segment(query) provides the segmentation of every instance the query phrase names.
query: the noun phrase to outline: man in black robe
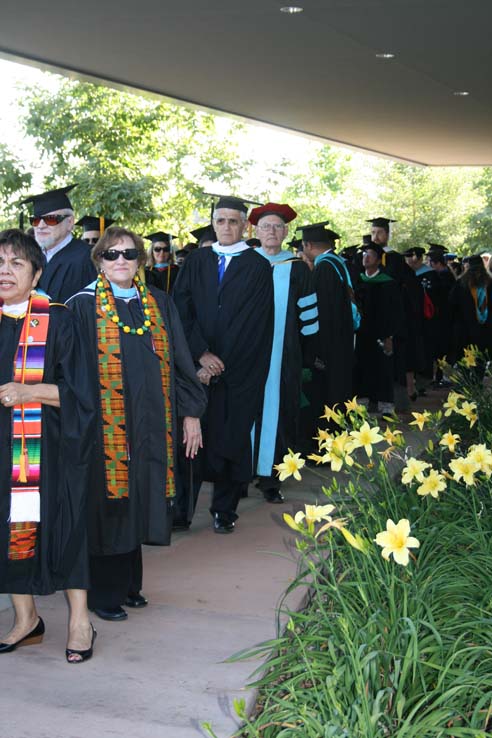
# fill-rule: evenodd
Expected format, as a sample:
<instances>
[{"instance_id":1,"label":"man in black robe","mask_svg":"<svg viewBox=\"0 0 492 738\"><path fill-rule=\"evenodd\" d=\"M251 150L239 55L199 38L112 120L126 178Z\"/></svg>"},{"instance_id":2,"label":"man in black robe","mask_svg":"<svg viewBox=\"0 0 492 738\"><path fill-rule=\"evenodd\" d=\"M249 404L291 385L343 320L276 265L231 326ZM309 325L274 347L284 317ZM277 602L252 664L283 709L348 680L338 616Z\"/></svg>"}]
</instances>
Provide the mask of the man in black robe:
<instances>
[{"instance_id":1,"label":"man in black robe","mask_svg":"<svg viewBox=\"0 0 492 738\"><path fill-rule=\"evenodd\" d=\"M255 251L271 263L273 275L275 312L275 326L269 372L265 388L264 402L255 430L258 458L256 471L259 477L259 487L268 503L282 503L284 499L280 491L280 483L273 468L289 450L297 447L299 435L299 421L303 359L319 329L316 293L313 291L311 271L301 259L294 258L290 250L282 250L282 244L288 233L288 224L298 215L286 204L268 203L263 206L254 208L249 215L249 220L255 227L262 246Z\"/></svg>"},{"instance_id":2,"label":"man in black robe","mask_svg":"<svg viewBox=\"0 0 492 738\"><path fill-rule=\"evenodd\" d=\"M324 405L332 406L348 400L352 395L352 376L353 366L354 332L351 297L352 288L351 280L344 261L334 253L335 241L340 237L333 231L326 228L327 222L301 227L304 253L314 266L313 275L313 284L317 297L319 320L319 330L315 344L315 359L311 387L308 391L313 413L312 422L315 430Z\"/></svg>"},{"instance_id":3,"label":"man in black robe","mask_svg":"<svg viewBox=\"0 0 492 738\"><path fill-rule=\"evenodd\" d=\"M419 317L421 302L421 290L414 273L406 263L402 254L394 250L389 244L391 224L397 221L381 216L367 220L371 225L371 241L381 246L383 250L381 262L381 269L395 280L399 285L403 299L404 313L404 318L398 334L394 336L395 410L406 413L410 408L409 396L407 386L411 389L414 373L421 368L421 354L418 349L418 339L416 327Z\"/></svg>"},{"instance_id":4,"label":"man in black robe","mask_svg":"<svg viewBox=\"0 0 492 738\"><path fill-rule=\"evenodd\" d=\"M90 251L86 242L73 238L72 231L74 224L74 212L67 194L76 185L72 185L27 198L22 204L32 203L34 211L30 221L34 229L34 237L43 250L47 262L38 286L49 295L53 302L64 303L74 294L95 279L96 273L90 257Z\"/></svg>"},{"instance_id":5,"label":"man in black robe","mask_svg":"<svg viewBox=\"0 0 492 738\"><path fill-rule=\"evenodd\" d=\"M354 374L354 389L362 402L367 401L370 409L383 414L393 411L393 380L394 336L398 333L402 317L402 303L398 283L381 268L383 253L382 245L370 242L363 247L363 257L362 261L364 272L360 276L356 291L357 301L361 308L361 323L356 335L355 367Z\"/></svg>"},{"instance_id":6,"label":"man in black robe","mask_svg":"<svg viewBox=\"0 0 492 738\"><path fill-rule=\"evenodd\" d=\"M199 377L208 388L208 407L204 425L204 452L207 469L204 477L215 481L210 511L214 518L214 530L218 533L231 533L237 516L236 510L244 485L251 480L253 469L251 433L261 405L269 364L273 331L273 283L270 264L241 239L246 224L247 208L242 200L232 197L220 197L214 212L213 223L218 239L210 248L198 249L190 253L180 270L175 286L173 296L182 320L193 358L199 368Z\"/></svg>"}]
</instances>

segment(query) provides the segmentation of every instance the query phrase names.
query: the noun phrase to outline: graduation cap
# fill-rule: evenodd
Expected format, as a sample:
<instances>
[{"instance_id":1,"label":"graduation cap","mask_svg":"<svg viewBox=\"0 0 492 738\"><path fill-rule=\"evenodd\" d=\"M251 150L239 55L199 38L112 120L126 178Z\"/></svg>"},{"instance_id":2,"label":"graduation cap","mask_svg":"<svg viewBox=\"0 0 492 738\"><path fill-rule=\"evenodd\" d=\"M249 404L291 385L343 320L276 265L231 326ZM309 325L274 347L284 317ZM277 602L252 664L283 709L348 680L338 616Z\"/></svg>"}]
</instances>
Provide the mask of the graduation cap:
<instances>
[{"instance_id":1,"label":"graduation cap","mask_svg":"<svg viewBox=\"0 0 492 738\"><path fill-rule=\"evenodd\" d=\"M212 225L211 224L194 229L189 232L193 237L197 239L198 243L200 244L204 241L210 240L216 243L217 237L215 231Z\"/></svg>"},{"instance_id":2,"label":"graduation cap","mask_svg":"<svg viewBox=\"0 0 492 738\"><path fill-rule=\"evenodd\" d=\"M82 226L84 233L87 231L98 231L103 233L105 229L114 223L115 221L104 216L91 216L85 215L77 221L74 225Z\"/></svg>"},{"instance_id":3,"label":"graduation cap","mask_svg":"<svg viewBox=\"0 0 492 738\"><path fill-rule=\"evenodd\" d=\"M359 243L355 245L349 246L344 248L340 253L340 255L344 258L349 259L354 257L359 247Z\"/></svg>"},{"instance_id":4,"label":"graduation cap","mask_svg":"<svg viewBox=\"0 0 492 738\"><path fill-rule=\"evenodd\" d=\"M473 269L479 267L484 266L482 257L479 255L471 255L463 258L463 263L468 263L469 267L469 268Z\"/></svg>"},{"instance_id":5,"label":"graduation cap","mask_svg":"<svg viewBox=\"0 0 492 738\"><path fill-rule=\"evenodd\" d=\"M301 226L295 230L302 232L302 240L305 242L310 241L314 243L321 243L332 244L336 240L340 238L339 234L329 229L324 228L330 221L324 221L319 223Z\"/></svg>"},{"instance_id":6,"label":"graduation cap","mask_svg":"<svg viewBox=\"0 0 492 738\"><path fill-rule=\"evenodd\" d=\"M445 246L438 244L430 242L427 242L429 247L433 251L439 251L444 254L445 253L447 253L447 249Z\"/></svg>"},{"instance_id":7,"label":"graduation cap","mask_svg":"<svg viewBox=\"0 0 492 738\"><path fill-rule=\"evenodd\" d=\"M390 219L383 217L379 216L374 218L372 218L365 221L369 223L374 227L379 227L384 229L389 232L391 222L392 223L397 222L396 220Z\"/></svg>"},{"instance_id":8,"label":"graduation cap","mask_svg":"<svg viewBox=\"0 0 492 738\"><path fill-rule=\"evenodd\" d=\"M382 245L371 241L369 242L364 244L362 248L363 253L364 252L368 250L371 250L377 253L380 258L381 258L384 252L384 249Z\"/></svg>"},{"instance_id":9,"label":"graduation cap","mask_svg":"<svg viewBox=\"0 0 492 738\"><path fill-rule=\"evenodd\" d=\"M144 238L151 241L152 243L159 242L164 242L170 245L173 238L177 238L174 235L160 231L153 233L146 236Z\"/></svg>"},{"instance_id":10,"label":"graduation cap","mask_svg":"<svg viewBox=\"0 0 492 738\"><path fill-rule=\"evenodd\" d=\"M297 213L287 204L279 204L270 202L262 206L254 208L251 212L248 219L251 224L256 225L261 218L270 215L276 215L282 219L286 224L297 218Z\"/></svg>"},{"instance_id":11,"label":"graduation cap","mask_svg":"<svg viewBox=\"0 0 492 738\"><path fill-rule=\"evenodd\" d=\"M252 248L257 248L261 247L261 243L260 239L256 238L252 237L254 238L246 239L245 243Z\"/></svg>"},{"instance_id":12,"label":"graduation cap","mask_svg":"<svg viewBox=\"0 0 492 738\"><path fill-rule=\"evenodd\" d=\"M401 254L405 257L417 256L415 257L421 258L424 254L426 250L422 247L411 247Z\"/></svg>"},{"instance_id":13,"label":"graduation cap","mask_svg":"<svg viewBox=\"0 0 492 738\"><path fill-rule=\"evenodd\" d=\"M303 251L303 244L302 239L294 238L287 242L289 247L293 250L296 251Z\"/></svg>"},{"instance_id":14,"label":"graduation cap","mask_svg":"<svg viewBox=\"0 0 492 738\"><path fill-rule=\"evenodd\" d=\"M211 208L211 219L213 219L213 211L220 208L232 209L247 213L247 204L260 206L261 203L234 196L230 196L211 193L203 193L212 198L218 198L217 203L212 199Z\"/></svg>"},{"instance_id":15,"label":"graduation cap","mask_svg":"<svg viewBox=\"0 0 492 738\"><path fill-rule=\"evenodd\" d=\"M53 211L63 209L73 209L72 205L67 195L77 185L73 184L68 186L51 190L41 194L31 196L21 201L20 205L29 204L33 204L33 216L40 217Z\"/></svg>"},{"instance_id":16,"label":"graduation cap","mask_svg":"<svg viewBox=\"0 0 492 738\"><path fill-rule=\"evenodd\" d=\"M372 239L371 234L364 234L362 237L362 243L361 248L371 243L372 243Z\"/></svg>"}]
</instances>

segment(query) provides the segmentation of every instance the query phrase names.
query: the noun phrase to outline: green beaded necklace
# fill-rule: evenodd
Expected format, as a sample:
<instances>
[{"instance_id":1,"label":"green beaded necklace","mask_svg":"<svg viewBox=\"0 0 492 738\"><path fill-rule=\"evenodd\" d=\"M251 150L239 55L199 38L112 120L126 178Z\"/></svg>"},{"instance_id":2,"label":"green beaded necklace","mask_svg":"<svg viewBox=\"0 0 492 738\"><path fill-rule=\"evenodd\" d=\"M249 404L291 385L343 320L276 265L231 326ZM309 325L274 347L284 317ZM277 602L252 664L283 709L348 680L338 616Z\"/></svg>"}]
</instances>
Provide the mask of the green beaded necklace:
<instances>
[{"instance_id":1,"label":"green beaded necklace","mask_svg":"<svg viewBox=\"0 0 492 738\"><path fill-rule=\"evenodd\" d=\"M140 328L132 328L121 321L117 312L116 307L115 299L109 282L101 272L96 281L96 290L101 302L101 308L105 313L108 319L114 323L126 333L140 335L142 335L150 330L151 326L151 312L148 306L147 290L144 282L143 282L136 273L133 281L139 294L139 298L145 318Z\"/></svg>"}]
</instances>

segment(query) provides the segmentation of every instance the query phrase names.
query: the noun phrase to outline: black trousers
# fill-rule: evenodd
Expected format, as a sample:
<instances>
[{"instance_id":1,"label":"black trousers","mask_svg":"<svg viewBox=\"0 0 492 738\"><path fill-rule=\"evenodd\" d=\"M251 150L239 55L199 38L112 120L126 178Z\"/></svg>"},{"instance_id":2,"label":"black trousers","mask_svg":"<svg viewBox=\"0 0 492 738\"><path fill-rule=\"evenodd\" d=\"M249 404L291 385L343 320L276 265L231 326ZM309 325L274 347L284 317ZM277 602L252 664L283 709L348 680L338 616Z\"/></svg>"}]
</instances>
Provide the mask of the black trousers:
<instances>
[{"instance_id":1,"label":"black trousers","mask_svg":"<svg viewBox=\"0 0 492 738\"><path fill-rule=\"evenodd\" d=\"M123 605L129 593L136 594L141 590L143 573L142 564L142 551L140 546L136 550L127 553L115 555L90 557L90 565L91 587L88 592L88 605L90 610L112 608Z\"/></svg>"},{"instance_id":2,"label":"black trousers","mask_svg":"<svg viewBox=\"0 0 492 738\"><path fill-rule=\"evenodd\" d=\"M243 490L245 485L245 481L238 481L233 478L234 470L234 466L230 463L226 461L221 476L214 483L212 502L210 509L211 514L219 513L224 520L228 522L234 522L238 517L236 510Z\"/></svg>"}]
</instances>

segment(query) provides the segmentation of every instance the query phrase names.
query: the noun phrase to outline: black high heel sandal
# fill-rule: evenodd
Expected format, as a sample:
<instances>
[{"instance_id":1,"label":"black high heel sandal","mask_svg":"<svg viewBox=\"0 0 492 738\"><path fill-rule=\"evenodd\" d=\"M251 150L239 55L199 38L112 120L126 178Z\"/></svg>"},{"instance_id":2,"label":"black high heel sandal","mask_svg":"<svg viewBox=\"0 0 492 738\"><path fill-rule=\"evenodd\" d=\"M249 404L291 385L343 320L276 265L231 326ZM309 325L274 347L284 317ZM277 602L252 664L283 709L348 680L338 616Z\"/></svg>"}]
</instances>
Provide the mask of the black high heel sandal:
<instances>
[{"instance_id":1,"label":"black high heel sandal","mask_svg":"<svg viewBox=\"0 0 492 738\"><path fill-rule=\"evenodd\" d=\"M83 663L91 658L93 654L93 647L95 639L96 639L97 633L94 627L91 622L92 635L90 647L86 650L66 649L66 659L68 663L73 664ZM69 656L75 656L73 655L79 656L79 659L71 660Z\"/></svg>"},{"instance_id":2,"label":"black high heel sandal","mask_svg":"<svg viewBox=\"0 0 492 738\"><path fill-rule=\"evenodd\" d=\"M12 644L4 643L0 643L0 653L6 653L14 651L17 647L38 644L42 642L45 631L45 624L40 616L38 622L33 630L17 642Z\"/></svg>"}]
</instances>

